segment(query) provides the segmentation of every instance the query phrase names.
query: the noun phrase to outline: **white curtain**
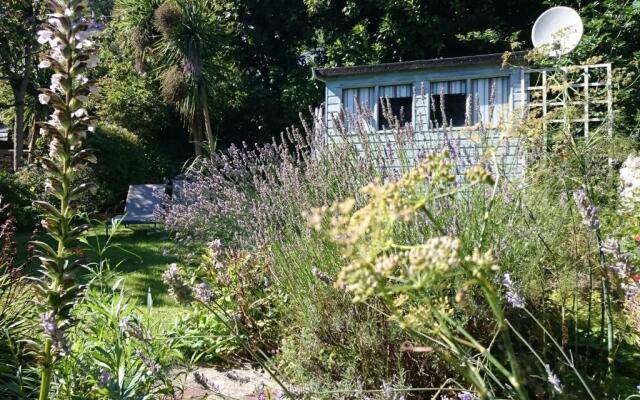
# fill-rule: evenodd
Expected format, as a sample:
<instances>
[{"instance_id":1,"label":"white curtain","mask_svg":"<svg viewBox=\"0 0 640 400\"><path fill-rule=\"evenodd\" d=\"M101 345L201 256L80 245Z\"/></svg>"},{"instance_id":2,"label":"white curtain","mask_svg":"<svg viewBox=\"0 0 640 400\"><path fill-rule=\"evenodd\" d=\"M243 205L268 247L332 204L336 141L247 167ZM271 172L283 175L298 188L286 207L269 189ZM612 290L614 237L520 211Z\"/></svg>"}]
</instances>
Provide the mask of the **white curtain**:
<instances>
[{"instance_id":1,"label":"white curtain","mask_svg":"<svg viewBox=\"0 0 640 400\"><path fill-rule=\"evenodd\" d=\"M379 97L382 98L413 97L413 86L410 84L403 84L401 85L381 86L379 89Z\"/></svg>"},{"instance_id":2,"label":"white curtain","mask_svg":"<svg viewBox=\"0 0 640 400\"><path fill-rule=\"evenodd\" d=\"M476 123L482 122L488 125L494 126L504 121L507 117L509 98L509 77L498 77L496 78L476 79L472 81L472 88L471 92L472 96L473 122Z\"/></svg>"},{"instance_id":3,"label":"white curtain","mask_svg":"<svg viewBox=\"0 0 640 400\"><path fill-rule=\"evenodd\" d=\"M456 80L454 81L449 81L435 82L431 83L431 95L450 94L467 94L466 80Z\"/></svg>"},{"instance_id":4,"label":"white curtain","mask_svg":"<svg viewBox=\"0 0 640 400\"><path fill-rule=\"evenodd\" d=\"M375 104L375 87L363 87L361 88L350 88L342 90L342 106L344 111L352 115L357 115L357 107L358 103L365 110L373 111Z\"/></svg>"}]
</instances>

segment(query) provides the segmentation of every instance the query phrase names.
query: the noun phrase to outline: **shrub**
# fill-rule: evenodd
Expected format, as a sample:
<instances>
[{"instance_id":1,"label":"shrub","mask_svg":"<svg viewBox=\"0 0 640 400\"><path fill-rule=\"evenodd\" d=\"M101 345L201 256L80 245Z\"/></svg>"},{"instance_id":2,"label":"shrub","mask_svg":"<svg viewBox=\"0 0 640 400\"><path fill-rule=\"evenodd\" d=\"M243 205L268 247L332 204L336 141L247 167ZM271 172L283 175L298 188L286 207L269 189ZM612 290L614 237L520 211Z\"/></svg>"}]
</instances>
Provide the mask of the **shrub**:
<instances>
[{"instance_id":1,"label":"shrub","mask_svg":"<svg viewBox=\"0 0 640 400\"><path fill-rule=\"evenodd\" d=\"M71 350L73 357L63 358L56 370L56 375L59 379L56 390L58 394L57 398L64 399L80 397L92 399L115 398L155 398L175 395L176 389L173 385L173 378L178 371L179 354L158 332L154 331L144 313L139 311L122 290L115 287L114 293L89 292L80 306L73 313L80 323L68 333L74 344Z\"/></svg>"},{"instance_id":2,"label":"shrub","mask_svg":"<svg viewBox=\"0 0 640 400\"><path fill-rule=\"evenodd\" d=\"M344 135L335 143L327 144L321 122L303 133L294 129L283 134L281 141L251 149L244 145L193 164L164 215L167 225L181 242L203 247L214 238L223 238L232 247L249 251L257 249L268 254L275 283L287 298L287 313L279 320L284 333L279 361L291 380L303 384L312 381L319 390L377 388L385 382L398 381L411 386L441 386L451 379L466 377L473 391L526 398L526 391L545 397L558 390L560 379L570 392L590 397L609 394L606 384L593 388L580 381L585 370L607 380L607 363L623 362L610 343L625 340L615 328L614 310L623 304L620 279L614 276L613 261L630 258L622 254L601 256L604 237L618 230L615 167L629 149L628 143L594 132L587 138L576 138L561 129L543 132L536 120L517 125L511 134L520 136L522 146L539 155L521 179L508 179L498 159L492 158L491 148L468 157L455 150L455 143L444 144L451 152L435 163L453 167L411 168L411 132L398 124L392 129L395 143L383 148L367 140L369 134L357 125L355 135ZM421 274L414 259L430 248L436 256L449 250L457 264L438 271L439 263L429 259ZM458 344L441 351L414 354L412 349L439 348L429 339L443 334L438 328L451 330L443 337ZM320 211L309 215L312 225L320 224L327 236L309 229L300 215L315 207ZM466 134L483 138L486 132L481 125ZM476 375L502 376L497 384ZM547 151L544 136L553 137L552 151ZM622 386L616 393L629 395L629 388ZM463 186L465 170L472 187ZM360 157L357 145L370 151ZM493 188L476 185L480 182L493 183ZM397 290L391 302L387 290ZM619 372L617 382L629 379ZM496 355L492 361L483 357L488 354ZM370 209L371 203L386 207ZM444 138L452 132L442 128ZM570 368L558 368L559 361ZM494 344L501 336L503 345Z\"/></svg>"},{"instance_id":3,"label":"shrub","mask_svg":"<svg viewBox=\"0 0 640 400\"><path fill-rule=\"evenodd\" d=\"M31 294L26 281L23 276L25 268L17 260L17 246L15 238L16 230L16 221L12 213L12 207L0 195L0 330L1 334L0 339L0 397L8 399L18 399L31 398L37 391L38 386L37 375L34 371L36 361L28 347L28 339L33 339L33 333L37 328L37 319L29 303Z\"/></svg>"},{"instance_id":4,"label":"shrub","mask_svg":"<svg viewBox=\"0 0 640 400\"><path fill-rule=\"evenodd\" d=\"M256 351L270 353L279 344L280 334L277 322L284 310L282 296L272 281L268 259L259 253L255 254L230 250L223 251L219 241L212 241L199 263L193 266L180 268L175 263L163 276L172 294L180 301L193 303L195 310L187 316L178 320L172 334L187 354L202 357L208 361L219 359L230 361L235 356L249 356ZM197 332L201 332L190 336L184 332ZM245 343L250 343L250 348L245 347ZM185 278L189 284L181 283Z\"/></svg>"},{"instance_id":5,"label":"shrub","mask_svg":"<svg viewBox=\"0 0 640 400\"><path fill-rule=\"evenodd\" d=\"M155 183L162 182L167 176L168 167L166 161L161 159L143 140L126 129L113 125L100 125L89 138L87 146L97 150L98 163L94 169L98 188L95 200L95 208L100 210L105 209L116 209L120 211L126 197L128 186L132 184Z\"/></svg>"},{"instance_id":6,"label":"shrub","mask_svg":"<svg viewBox=\"0 0 640 400\"><path fill-rule=\"evenodd\" d=\"M14 205L14 214L21 229L27 229L33 226L37 219L39 211L32 206L32 201L36 199L44 190L44 180L42 172L39 168L29 167L25 167L13 173L5 170L0 171L0 191L5 201Z\"/></svg>"},{"instance_id":7,"label":"shrub","mask_svg":"<svg viewBox=\"0 0 640 400\"><path fill-rule=\"evenodd\" d=\"M168 134L174 126L174 121L170 118L171 114L170 110L160 101L157 86L150 78L142 76L135 71L129 62L114 59L106 76L100 79L99 83L103 89L104 94L97 103L97 112L103 123L119 126L147 140L153 140Z\"/></svg>"},{"instance_id":8,"label":"shrub","mask_svg":"<svg viewBox=\"0 0 640 400\"><path fill-rule=\"evenodd\" d=\"M279 320L281 329L291 337L284 337L285 349L280 359L290 377L302 383L313 381L325 389L350 386L355 388L360 381L365 388L378 388L385 382L395 381L400 374L405 372L409 383L429 380L434 383L449 369L441 363L428 362L422 357L397 355L397 345L408 337L374 311L350 303L350 299L328 284L340 269L343 259L337 247L325 238L309 230L301 216L303 211L351 196L362 201L361 187L382 177L391 178L398 172L389 165L388 151L403 154L404 148L377 148L371 143L372 157L360 157L354 142L345 136L339 144L328 144L321 141L322 132L293 130L283 135L282 142L260 146L255 149L232 147L226 153L214 155L213 160L199 160L189 168L177 194L164 213L165 222L181 242L202 245L220 237L229 247L252 252L257 249L267 255L274 283L287 301L287 311ZM311 358L298 357L292 349L297 346L304 355L315 353ZM343 371L351 371L352 380L341 380ZM407 132L403 129L395 129L394 134L404 138ZM294 336L304 332L304 344Z\"/></svg>"}]
</instances>

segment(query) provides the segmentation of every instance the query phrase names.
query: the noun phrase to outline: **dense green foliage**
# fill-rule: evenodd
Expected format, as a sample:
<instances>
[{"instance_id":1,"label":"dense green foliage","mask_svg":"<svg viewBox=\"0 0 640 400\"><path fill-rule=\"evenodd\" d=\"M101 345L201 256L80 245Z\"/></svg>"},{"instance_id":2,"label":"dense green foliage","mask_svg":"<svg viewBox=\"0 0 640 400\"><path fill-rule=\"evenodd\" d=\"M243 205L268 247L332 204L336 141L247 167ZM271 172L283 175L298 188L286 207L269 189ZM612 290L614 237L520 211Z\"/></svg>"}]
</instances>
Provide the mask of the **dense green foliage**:
<instances>
[{"instance_id":1,"label":"dense green foliage","mask_svg":"<svg viewBox=\"0 0 640 400\"><path fill-rule=\"evenodd\" d=\"M179 165L170 164L170 159L161 157L157 150L157 146L150 145L147 140L117 125L100 125L89 138L88 145L95 150L101 162L93 171L98 186L97 193L92 198L94 209L109 209L116 212L122 209L129 185L153 182L162 182L179 171Z\"/></svg>"}]
</instances>

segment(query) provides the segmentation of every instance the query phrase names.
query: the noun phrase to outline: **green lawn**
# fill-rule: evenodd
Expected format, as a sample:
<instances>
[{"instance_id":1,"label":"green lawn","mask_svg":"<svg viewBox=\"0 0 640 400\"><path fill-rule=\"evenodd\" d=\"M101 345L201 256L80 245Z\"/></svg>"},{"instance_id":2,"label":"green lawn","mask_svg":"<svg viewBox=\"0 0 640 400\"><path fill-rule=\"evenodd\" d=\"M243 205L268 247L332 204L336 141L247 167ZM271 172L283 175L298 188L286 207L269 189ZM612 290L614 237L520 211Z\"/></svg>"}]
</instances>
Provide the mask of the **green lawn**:
<instances>
[{"instance_id":1,"label":"green lawn","mask_svg":"<svg viewBox=\"0 0 640 400\"><path fill-rule=\"evenodd\" d=\"M185 310L168 293L161 276L166 269L168 264L178 261L175 243L170 239L165 231L146 226L138 226L131 228L121 227L112 240L112 244L117 246L106 252L113 265L118 265L116 272L123 278L124 288L139 304L146 305L147 295L150 291L153 301L152 317L155 321L164 325L171 323L176 316ZM89 233L89 241L97 238L103 242L107 239L105 234L94 231Z\"/></svg>"},{"instance_id":2,"label":"green lawn","mask_svg":"<svg viewBox=\"0 0 640 400\"><path fill-rule=\"evenodd\" d=\"M125 291L142 306L146 305L148 291L150 290L153 301L152 317L154 321L164 325L170 324L176 316L185 311L168 293L166 287L162 281L161 275L166 269L168 264L178 261L176 245L169 237L165 231L148 226L137 226L132 228L121 227L114 235L111 243L116 246L110 249L107 254L111 261L112 266L119 265L115 270L123 280ZM19 254L17 259L24 260L26 256L26 244L29 239L29 233L22 233L17 236ZM93 229L88 234L88 239L92 244L97 239L103 244L106 240L105 231ZM88 254L90 261L94 258Z\"/></svg>"}]
</instances>

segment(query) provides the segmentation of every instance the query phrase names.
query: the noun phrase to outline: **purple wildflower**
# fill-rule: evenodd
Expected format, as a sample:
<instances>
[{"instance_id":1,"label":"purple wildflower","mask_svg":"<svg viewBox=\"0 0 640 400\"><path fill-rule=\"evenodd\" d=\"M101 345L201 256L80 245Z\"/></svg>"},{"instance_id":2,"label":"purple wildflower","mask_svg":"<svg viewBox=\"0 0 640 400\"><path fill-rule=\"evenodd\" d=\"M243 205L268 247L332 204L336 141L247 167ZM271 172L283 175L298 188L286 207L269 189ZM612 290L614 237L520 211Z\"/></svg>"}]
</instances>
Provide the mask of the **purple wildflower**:
<instances>
[{"instance_id":1,"label":"purple wildflower","mask_svg":"<svg viewBox=\"0 0 640 400\"><path fill-rule=\"evenodd\" d=\"M314 267L312 270L312 274L319 280L326 284L326 285L331 286L333 285L334 281L329 275L322 271Z\"/></svg>"},{"instance_id":2,"label":"purple wildflower","mask_svg":"<svg viewBox=\"0 0 640 400\"><path fill-rule=\"evenodd\" d=\"M155 362L144 354L141 350L135 350L134 354L138 357L147 368L152 374L156 374L161 371L160 370L160 366Z\"/></svg>"},{"instance_id":3,"label":"purple wildflower","mask_svg":"<svg viewBox=\"0 0 640 400\"><path fill-rule=\"evenodd\" d=\"M600 221L598 215L598 209L591 202L586 193L583 189L574 192L573 197L577 207L578 211L582 218L583 224L593 229L598 229L600 226Z\"/></svg>"},{"instance_id":4,"label":"purple wildflower","mask_svg":"<svg viewBox=\"0 0 640 400\"><path fill-rule=\"evenodd\" d=\"M458 399L461 400L477 400L477 396L473 393L468 391L464 391L462 392L457 394Z\"/></svg>"},{"instance_id":5,"label":"purple wildflower","mask_svg":"<svg viewBox=\"0 0 640 400\"><path fill-rule=\"evenodd\" d=\"M507 301L512 307L517 308L524 308L525 305L524 300L518 292L516 288L510 273L505 273L503 276L502 283L505 288L507 292L506 295Z\"/></svg>"},{"instance_id":6,"label":"purple wildflower","mask_svg":"<svg viewBox=\"0 0 640 400\"><path fill-rule=\"evenodd\" d=\"M103 388L107 386L112 377L110 372L106 370L102 370L100 378L98 382L98 387Z\"/></svg>"},{"instance_id":7,"label":"purple wildflower","mask_svg":"<svg viewBox=\"0 0 640 400\"><path fill-rule=\"evenodd\" d=\"M562 393L563 387L561 382L557 375L553 372L548 364L544 364L545 370L547 374L547 378L548 382L552 385L553 389L558 393Z\"/></svg>"},{"instance_id":8,"label":"purple wildflower","mask_svg":"<svg viewBox=\"0 0 640 400\"><path fill-rule=\"evenodd\" d=\"M210 305L214 300L215 296L212 290L206 283L203 282L197 285L196 285L193 291L193 295L195 299L201 302L206 305Z\"/></svg>"}]
</instances>

